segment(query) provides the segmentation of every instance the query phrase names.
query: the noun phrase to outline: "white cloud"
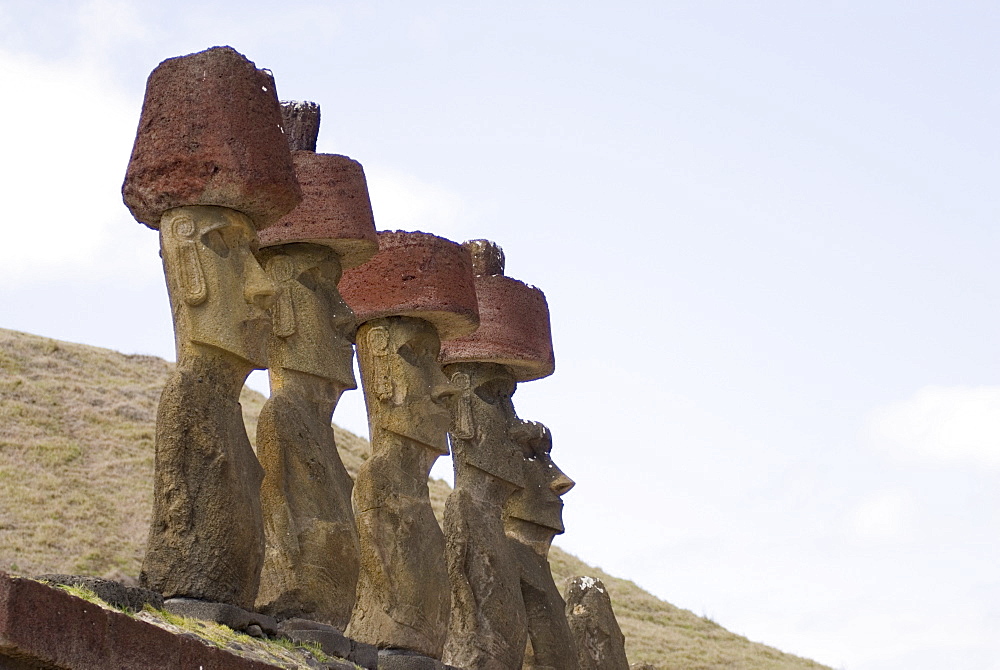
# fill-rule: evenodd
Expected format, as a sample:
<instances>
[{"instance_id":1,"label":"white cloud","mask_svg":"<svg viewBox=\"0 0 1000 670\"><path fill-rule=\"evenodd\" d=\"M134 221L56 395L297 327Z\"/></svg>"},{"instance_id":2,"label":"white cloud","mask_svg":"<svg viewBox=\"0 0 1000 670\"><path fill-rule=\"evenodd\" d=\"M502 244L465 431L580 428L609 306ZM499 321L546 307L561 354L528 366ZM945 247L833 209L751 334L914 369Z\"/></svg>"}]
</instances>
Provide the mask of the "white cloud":
<instances>
[{"instance_id":1,"label":"white cloud","mask_svg":"<svg viewBox=\"0 0 1000 670\"><path fill-rule=\"evenodd\" d=\"M400 230L433 232L459 242L463 241L467 231L473 230L468 203L457 192L404 173L382 167L365 165L365 170L377 228L381 230Z\"/></svg>"},{"instance_id":2,"label":"white cloud","mask_svg":"<svg viewBox=\"0 0 1000 670\"><path fill-rule=\"evenodd\" d=\"M946 462L962 462L1000 468L1000 387L946 387L928 386L919 390L910 398L875 410L870 416L864 431L866 438L872 446L903 460L925 463Z\"/></svg>"},{"instance_id":3,"label":"white cloud","mask_svg":"<svg viewBox=\"0 0 1000 670\"><path fill-rule=\"evenodd\" d=\"M150 32L146 25L140 18L135 3L128 0L88 0L77 9L76 21L80 38L80 59L96 68L102 68L111 56L112 48L125 42L144 40L150 38Z\"/></svg>"},{"instance_id":4,"label":"white cloud","mask_svg":"<svg viewBox=\"0 0 1000 670\"><path fill-rule=\"evenodd\" d=\"M849 519L849 531L853 536L867 540L898 540L910 538L916 517L913 497L905 490L893 489L880 491L866 497L851 511Z\"/></svg>"},{"instance_id":5,"label":"white cloud","mask_svg":"<svg viewBox=\"0 0 1000 670\"><path fill-rule=\"evenodd\" d=\"M101 76L85 65L48 62L0 51L0 85L11 101L0 108L0 122L6 130L4 159L0 164L0 179L5 191L5 241L0 247L0 281L7 287L41 279L81 278L130 272L149 264L135 264L136 244L145 256L149 236L155 253L155 234L134 222L123 205L119 189L128 160L138 118L140 100L130 101L101 80Z\"/></svg>"}]
</instances>

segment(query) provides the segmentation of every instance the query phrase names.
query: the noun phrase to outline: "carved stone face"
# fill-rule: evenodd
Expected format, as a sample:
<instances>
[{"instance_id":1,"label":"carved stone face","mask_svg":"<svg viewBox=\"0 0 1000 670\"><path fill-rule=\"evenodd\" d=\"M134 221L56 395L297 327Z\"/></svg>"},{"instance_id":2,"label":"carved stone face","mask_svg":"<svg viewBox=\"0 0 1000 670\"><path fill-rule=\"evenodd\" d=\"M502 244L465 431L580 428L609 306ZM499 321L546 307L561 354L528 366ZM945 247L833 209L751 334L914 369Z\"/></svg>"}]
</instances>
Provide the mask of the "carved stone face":
<instances>
[{"instance_id":1,"label":"carved stone face","mask_svg":"<svg viewBox=\"0 0 1000 670\"><path fill-rule=\"evenodd\" d=\"M161 252L175 322L175 335L179 351L188 341L209 345L234 354L259 368L266 367L266 343L270 330L269 311L275 290L254 255L257 237L250 219L241 213L223 207L191 206L173 209L164 213L160 225Z\"/></svg>"},{"instance_id":2,"label":"carved stone face","mask_svg":"<svg viewBox=\"0 0 1000 670\"><path fill-rule=\"evenodd\" d=\"M522 422L520 427L514 431L522 447L524 474L524 488L517 491L511 496L505 509L506 515L515 518L554 530L558 534L564 531L562 516L563 503L561 497L574 487L575 483L560 470L551 459L551 433L544 425L533 422Z\"/></svg>"},{"instance_id":3,"label":"carved stone face","mask_svg":"<svg viewBox=\"0 0 1000 670\"><path fill-rule=\"evenodd\" d=\"M353 312L341 297L337 287L342 272L339 258L333 250L321 245L299 243L279 246L262 252L268 276L278 289L272 311L273 335L269 343L269 368L281 367L308 373L332 381L341 391L356 388L353 367L353 344L356 325Z\"/></svg>"},{"instance_id":4,"label":"carved stone face","mask_svg":"<svg viewBox=\"0 0 1000 670\"><path fill-rule=\"evenodd\" d=\"M519 487L523 486L522 449L512 432L520 423L511 400L517 386L513 375L507 366L491 363L458 363L447 366L445 370L455 387L460 390L453 403L453 424L452 433L455 458Z\"/></svg>"},{"instance_id":5,"label":"carved stone face","mask_svg":"<svg viewBox=\"0 0 1000 670\"><path fill-rule=\"evenodd\" d=\"M437 363L441 342L433 325L419 318L405 317L386 317L369 322L359 331L358 342L359 359L372 427L385 429L418 442L442 454L448 454L447 435L451 421L449 402L455 390Z\"/></svg>"}]
</instances>

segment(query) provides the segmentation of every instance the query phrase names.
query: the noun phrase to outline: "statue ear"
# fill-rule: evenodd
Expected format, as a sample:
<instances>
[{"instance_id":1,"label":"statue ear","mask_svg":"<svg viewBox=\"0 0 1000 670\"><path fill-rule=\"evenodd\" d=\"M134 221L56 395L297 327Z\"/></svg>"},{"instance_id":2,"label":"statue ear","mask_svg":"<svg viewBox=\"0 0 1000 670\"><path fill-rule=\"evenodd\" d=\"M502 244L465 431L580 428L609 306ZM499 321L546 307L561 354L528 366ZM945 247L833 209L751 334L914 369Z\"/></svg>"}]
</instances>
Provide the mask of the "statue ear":
<instances>
[{"instance_id":1,"label":"statue ear","mask_svg":"<svg viewBox=\"0 0 1000 670\"><path fill-rule=\"evenodd\" d=\"M469 375L463 372L455 372L451 378L452 385L461 391L455 400L454 411L454 424L451 433L454 438L468 440L475 437L475 428L472 415L471 382Z\"/></svg>"},{"instance_id":2,"label":"statue ear","mask_svg":"<svg viewBox=\"0 0 1000 670\"><path fill-rule=\"evenodd\" d=\"M179 281L183 294L183 299L189 306L197 306L206 300L208 292L203 269L198 255L196 239L197 235L197 227L193 219L184 213L173 218L169 223L173 235L177 240L179 259Z\"/></svg>"},{"instance_id":3,"label":"statue ear","mask_svg":"<svg viewBox=\"0 0 1000 670\"><path fill-rule=\"evenodd\" d=\"M388 355L389 345L389 336L387 328L383 326L375 326L370 328L367 334L367 342L369 349L373 354L381 357Z\"/></svg>"},{"instance_id":4,"label":"statue ear","mask_svg":"<svg viewBox=\"0 0 1000 670\"><path fill-rule=\"evenodd\" d=\"M291 286L295 270L293 261L286 255L280 254L271 258L267 263L267 272L278 288L278 295L272 310L272 331L277 337L286 338L295 333L296 325Z\"/></svg>"},{"instance_id":5,"label":"statue ear","mask_svg":"<svg viewBox=\"0 0 1000 670\"><path fill-rule=\"evenodd\" d=\"M387 328L380 326L374 326L367 331L366 338L369 351L374 355L380 358L386 357L389 352L389 334ZM377 365L377 377L374 381L375 385L374 392L379 399L385 401L393 396L393 387L388 364Z\"/></svg>"}]
</instances>

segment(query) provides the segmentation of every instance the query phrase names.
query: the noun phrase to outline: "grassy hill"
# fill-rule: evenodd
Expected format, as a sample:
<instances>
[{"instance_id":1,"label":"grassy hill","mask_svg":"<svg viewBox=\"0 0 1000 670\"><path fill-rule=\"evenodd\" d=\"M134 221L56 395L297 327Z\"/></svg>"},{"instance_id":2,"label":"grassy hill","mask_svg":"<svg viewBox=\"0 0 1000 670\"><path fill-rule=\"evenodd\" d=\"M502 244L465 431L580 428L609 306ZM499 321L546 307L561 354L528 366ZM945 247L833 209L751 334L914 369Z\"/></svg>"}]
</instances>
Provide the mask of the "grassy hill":
<instances>
[{"instance_id":1,"label":"grassy hill","mask_svg":"<svg viewBox=\"0 0 1000 670\"><path fill-rule=\"evenodd\" d=\"M26 575L54 572L94 575L133 581L139 571L152 502L153 435L157 400L172 364L154 356L132 355L0 329L0 570ZM629 581L613 577L554 547L550 558L557 583L573 575L599 576L609 588L632 663L649 663L660 670L769 669L820 669L828 667L750 641L690 612L661 601ZM338 446L347 469L354 473L369 453L367 441L337 427ZM244 388L242 402L251 440L264 397ZM440 511L450 489L444 481L432 481L432 499Z\"/></svg>"}]
</instances>

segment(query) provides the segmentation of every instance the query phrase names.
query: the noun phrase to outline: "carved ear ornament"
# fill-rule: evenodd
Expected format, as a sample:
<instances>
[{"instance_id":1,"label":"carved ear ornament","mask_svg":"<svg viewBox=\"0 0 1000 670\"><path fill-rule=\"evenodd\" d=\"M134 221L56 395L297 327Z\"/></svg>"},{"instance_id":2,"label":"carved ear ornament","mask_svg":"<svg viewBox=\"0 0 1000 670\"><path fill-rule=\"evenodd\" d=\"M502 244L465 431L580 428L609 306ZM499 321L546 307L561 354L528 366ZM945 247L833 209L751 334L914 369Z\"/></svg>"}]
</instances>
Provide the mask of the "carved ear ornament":
<instances>
[{"instance_id":1,"label":"carved ear ornament","mask_svg":"<svg viewBox=\"0 0 1000 670\"><path fill-rule=\"evenodd\" d=\"M197 306L205 301L208 293L204 273L198 255L196 237L197 227L194 221L190 216L182 214L175 217L170 224L172 231L178 242L180 281L183 292L183 299L189 306Z\"/></svg>"},{"instance_id":2,"label":"carved ear ornament","mask_svg":"<svg viewBox=\"0 0 1000 670\"><path fill-rule=\"evenodd\" d=\"M473 439L475 435L475 427L472 414L471 383L469 375L463 372L455 372L451 378L452 385L460 391L456 401L452 436L458 439Z\"/></svg>"},{"instance_id":3,"label":"carved ear ornament","mask_svg":"<svg viewBox=\"0 0 1000 670\"><path fill-rule=\"evenodd\" d=\"M294 263L287 255L280 254L272 257L267 263L267 273L278 286L278 295L272 310L273 333L277 336L285 339L295 333L296 326L291 283L294 279L295 270Z\"/></svg>"},{"instance_id":4,"label":"carved ear ornament","mask_svg":"<svg viewBox=\"0 0 1000 670\"><path fill-rule=\"evenodd\" d=\"M387 328L380 326L370 328L366 336L368 346L371 353L378 357L386 357L389 352L389 334ZM384 401L390 399L393 395L393 388L388 365L380 365L378 374L375 380L374 393L378 399Z\"/></svg>"}]
</instances>

